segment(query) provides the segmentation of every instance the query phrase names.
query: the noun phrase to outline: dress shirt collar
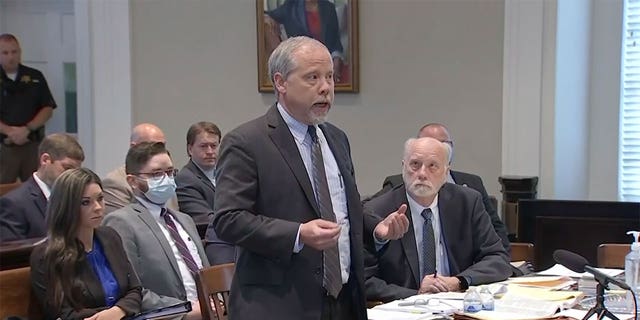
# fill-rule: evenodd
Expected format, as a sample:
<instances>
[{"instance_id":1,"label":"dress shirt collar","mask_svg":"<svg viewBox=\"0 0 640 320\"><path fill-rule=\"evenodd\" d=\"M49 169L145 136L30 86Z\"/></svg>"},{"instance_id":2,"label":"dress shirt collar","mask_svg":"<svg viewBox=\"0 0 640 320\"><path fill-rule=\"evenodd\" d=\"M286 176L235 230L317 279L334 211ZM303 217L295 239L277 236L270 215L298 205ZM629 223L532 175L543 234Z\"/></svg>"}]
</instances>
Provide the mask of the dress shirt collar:
<instances>
[{"instance_id":1,"label":"dress shirt collar","mask_svg":"<svg viewBox=\"0 0 640 320\"><path fill-rule=\"evenodd\" d=\"M409 193L407 191L406 195L409 203L409 208L411 211L413 216L414 212L418 216L420 216L422 211L427 208L431 209L431 210L434 216L438 213L438 194L437 194L432 202L429 206L425 207L421 205L413 199Z\"/></svg>"},{"instance_id":2,"label":"dress shirt collar","mask_svg":"<svg viewBox=\"0 0 640 320\"><path fill-rule=\"evenodd\" d=\"M297 120L290 115L282 105L278 101L277 106L279 112L283 118L294 138L299 145L302 145L304 140L308 135L307 133L309 125L303 123Z\"/></svg>"},{"instance_id":3,"label":"dress shirt collar","mask_svg":"<svg viewBox=\"0 0 640 320\"><path fill-rule=\"evenodd\" d=\"M33 177L36 183L41 190L45 197L47 201L49 200L51 193L51 191L48 185L38 177L38 176L35 171L33 174Z\"/></svg>"},{"instance_id":4,"label":"dress shirt collar","mask_svg":"<svg viewBox=\"0 0 640 320\"><path fill-rule=\"evenodd\" d=\"M161 206L150 202L142 197L136 196L135 195L136 200L144 207L149 211L153 218L157 221L161 221L160 215L162 210L166 206Z\"/></svg>"},{"instance_id":5,"label":"dress shirt collar","mask_svg":"<svg viewBox=\"0 0 640 320\"><path fill-rule=\"evenodd\" d=\"M215 173L216 167L212 168L213 169L207 170L203 169L200 165L198 165L195 161L191 160L194 164L212 183L215 187Z\"/></svg>"}]
</instances>

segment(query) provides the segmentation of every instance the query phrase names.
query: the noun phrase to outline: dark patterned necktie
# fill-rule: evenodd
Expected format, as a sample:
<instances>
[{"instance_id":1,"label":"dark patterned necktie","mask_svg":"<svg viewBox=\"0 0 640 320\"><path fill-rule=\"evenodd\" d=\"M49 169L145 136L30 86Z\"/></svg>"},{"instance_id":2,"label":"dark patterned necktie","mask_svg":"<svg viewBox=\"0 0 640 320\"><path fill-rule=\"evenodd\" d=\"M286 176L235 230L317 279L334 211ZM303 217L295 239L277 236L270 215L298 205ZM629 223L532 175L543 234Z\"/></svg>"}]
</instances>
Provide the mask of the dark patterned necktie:
<instances>
[{"instance_id":1,"label":"dark patterned necktie","mask_svg":"<svg viewBox=\"0 0 640 320\"><path fill-rule=\"evenodd\" d=\"M421 215L425 219L423 227L423 242L422 246L423 260L423 264L422 277L426 276L424 275L434 274L436 269L436 262L435 255L436 257L434 230L433 232L432 219L432 213L431 209L427 208L422 211Z\"/></svg>"},{"instance_id":2,"label":"dark patterned necktie","mask_svg":"<svg viewBox=\"0 0 640 320\"><path fill-rule=\"evenodd\" d=\"M319 142L315 126L308 126L308 132L312 140L312 151L311 155L313 182L315 186L316 199L319 207L322 219L334 222L336 222L336 218L333 209L326 176L320 142ZM323 279L323 285L329 294L336 299L342 287L342 279L341 277L338 244L335 245L323 251L323 266L324 270Z\"/></svg>"},{"instance_id":3,"label":"dark patterned necktie","mask_svg":"<svg viewBox=\"0 0 640 320\"><path fill-rule=\"evenodd\" d=\"M197 274L199 269L195 261L190 252L179 233L171 215L165 208L162 208L161 215L164 220L170 235L171 235L178 250L188 268L193 275Z\"/></svg>"}]
</instances>

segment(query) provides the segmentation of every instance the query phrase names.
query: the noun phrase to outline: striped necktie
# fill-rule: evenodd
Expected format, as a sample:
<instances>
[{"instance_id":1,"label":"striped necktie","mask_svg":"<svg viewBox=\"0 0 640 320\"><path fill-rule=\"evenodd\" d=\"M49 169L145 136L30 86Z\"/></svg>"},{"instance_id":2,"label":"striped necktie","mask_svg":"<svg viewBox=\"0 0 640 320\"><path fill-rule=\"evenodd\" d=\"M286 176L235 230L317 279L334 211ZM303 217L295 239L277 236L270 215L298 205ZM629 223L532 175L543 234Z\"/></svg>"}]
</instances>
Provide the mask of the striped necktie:
<instances>
[{"instance_id":1,"label":"striped necktie","mask_svg":"<svg viewBox=\"0 0 640 320\"><path fill-rule=\"evenodd\" d=\"M329 221L336 222L336 218L333 209L327 181L326 176L320 142L317 135L315 126L308 126L308 132L312 140L312 151L311 155L313 182L315 186L316 200L321 214L321 218ZM342 281L339 256L338 243L323 251L323 266L324 270L323 277L323 285L329 294L336 299L342 287Z\"/></svg>"},{"instance_id":2,"label":"striped necktie","mask_svg":"<svg viewBox=\"0 0 640 320\"><path fill-rule=\"evenodd\" d=\"M164 220L168 230L179 252L188 268L193 275L197 274L199 269L195 261L185 243L178 231L176 225L172 216L164 207L161 211L161 216Z\"/></svg>"}]
</instances>

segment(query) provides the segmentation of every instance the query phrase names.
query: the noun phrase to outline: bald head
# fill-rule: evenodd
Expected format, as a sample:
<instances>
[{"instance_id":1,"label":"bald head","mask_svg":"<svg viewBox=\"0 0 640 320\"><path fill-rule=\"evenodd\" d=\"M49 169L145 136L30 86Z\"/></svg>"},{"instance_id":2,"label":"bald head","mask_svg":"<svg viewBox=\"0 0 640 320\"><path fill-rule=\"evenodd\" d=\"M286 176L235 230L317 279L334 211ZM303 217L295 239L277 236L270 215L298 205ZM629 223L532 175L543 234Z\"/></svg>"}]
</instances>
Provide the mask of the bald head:
<instances>
[{"instance_id":1,"label":"bald head","mask_svg":"<svg viewBox=\"0 0 640 320\"><path fill-rule=\"evenodd\" d=\"M423 138L427 137L432 138L444 143L448 144L450 148L449 153L449 159L448 161L451 165L453 154L453 140L446 126L442 124L438 123L430 123L425 125L419 130L417 138Z\"/></svg>"},{"instance_id":2,"label":"bald head","mask_svg":"<svg viewBox=\"0 0 640 320\"><path fill-rule=\"evenodd\" d=\"M149 123L143 123L134 127L130 139L130 145L132 146L138 144L142 142L161 142L166 144L166 139L164 134L160 128L153 124Z\"/></svg>"}]
</instances>

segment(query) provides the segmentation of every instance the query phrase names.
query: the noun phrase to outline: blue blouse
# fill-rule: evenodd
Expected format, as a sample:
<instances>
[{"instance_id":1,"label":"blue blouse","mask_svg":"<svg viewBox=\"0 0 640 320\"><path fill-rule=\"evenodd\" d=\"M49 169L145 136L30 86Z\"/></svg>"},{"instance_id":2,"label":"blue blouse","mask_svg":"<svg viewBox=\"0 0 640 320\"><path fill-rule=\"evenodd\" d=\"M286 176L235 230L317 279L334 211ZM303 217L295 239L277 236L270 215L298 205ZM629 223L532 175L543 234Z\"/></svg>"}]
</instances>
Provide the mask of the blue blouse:
<instances>
[{"instance_id":1,"label":"blue blouse","mask_svg":"<svg viewBox=\"0 0 640 320\"><path fill-rule=\"evenodd\" d=\"M107 307L113 307L118 300L119 296L119 285L112 271L104 253L103 247L96 237L94 237L93 244L93 250L87 253L87 258L91 265L95 273L98 277L102 285L105 296L105 303Z\"/></svg>"}]
</instances>

